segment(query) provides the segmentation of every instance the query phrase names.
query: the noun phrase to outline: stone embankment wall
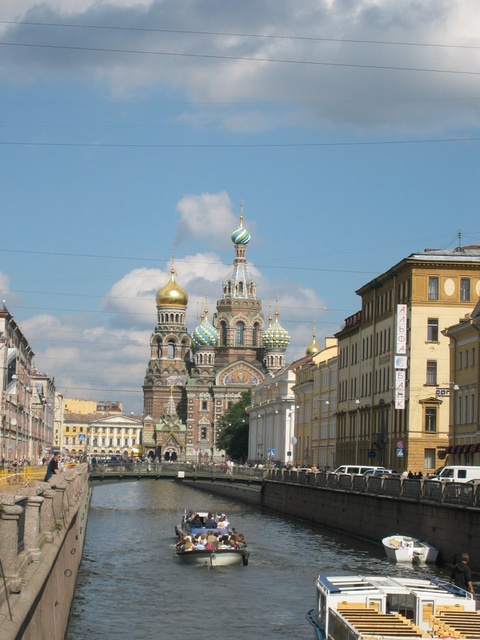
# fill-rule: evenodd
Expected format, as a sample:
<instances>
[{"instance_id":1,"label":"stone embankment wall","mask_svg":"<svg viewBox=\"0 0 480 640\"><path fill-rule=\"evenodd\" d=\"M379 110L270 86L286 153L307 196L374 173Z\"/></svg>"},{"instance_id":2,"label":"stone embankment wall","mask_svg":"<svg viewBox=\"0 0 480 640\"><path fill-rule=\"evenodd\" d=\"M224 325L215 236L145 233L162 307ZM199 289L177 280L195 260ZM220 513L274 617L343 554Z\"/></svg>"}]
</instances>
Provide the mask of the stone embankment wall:
<instances>
[{"instance_id":1,"label":"stone embankment wall","mask_svg":"<svg viewBox=\"0 0 480 640\"><path fill-rule=\"evenodd\" d=\"M400 533L426 540L440 550L439 561L449 564L455 562L458 555L465 551L470 554L470 566L475 573L480 573L480 538L477 533L480 529L480 509L461 505L421 501L417 499L386 496L291 483L273 481L266 479L261 490L257 487L239 487L235 485L199 482L192 483L192 485L214 493L224 495L257 505L270 510L305 521L376 542L380 545L384 536Z\"/></svg>"},{"instance_id":2,"label":"stone embankment wall","mask_svg":"<svg viewBox=\"0 0 480 640\"><path fill-rule=\"evenodd\" d=\"M0 633L2 640L64 640L79 566L81 562L90 500L87 465L79 465L61 474L53 477L49 483L37 482L35 487L20 487L13 493L0 493L0 593Z\"/></svg>"}]
</instances>

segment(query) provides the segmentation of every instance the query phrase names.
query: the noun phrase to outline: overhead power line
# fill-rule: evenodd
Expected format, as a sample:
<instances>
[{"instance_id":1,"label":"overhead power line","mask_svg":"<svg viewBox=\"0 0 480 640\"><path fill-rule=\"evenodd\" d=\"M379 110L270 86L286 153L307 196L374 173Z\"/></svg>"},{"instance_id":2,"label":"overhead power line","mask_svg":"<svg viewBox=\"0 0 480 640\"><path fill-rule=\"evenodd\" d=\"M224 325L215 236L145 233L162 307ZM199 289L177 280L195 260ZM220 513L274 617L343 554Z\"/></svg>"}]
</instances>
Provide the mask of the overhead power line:
<instances>
[{"instance_id":1,"label":"overhead power line","mask_svg":"<svg viewBox=\"0 0 480 640\"><path fill-rule=\"evenodd\" d=\"M480 72L476 71L453 70L416 67L408 67L389 65L379 65L352 63L330 62L310 60L301 60L244 56L231 56L215 54L207 54L176 52L110 48L100 47L85 47L69 45L60 45L33 43L0 42L1 46L77 51L84 51L106 53L114 53L140 55L174 57L203 59L245 61L268 63L303 65L369 69L395 71L402 71L428 73L479 76Z\"/></svg>"},{"instance_id":2,"label":"overhead power line","mask_svg":"<svg viewBox=\"0 0 480 640\"><path fill-rule=\"evenodd\" d=\"M435 144L442 143L475 142L480 141L479 137L464 137L460 138L451 138L431 139L374 141L348 142L322 142L300 143L188 143L184 144L174 143L73 143L6 141L0 141L0 145L11 146L85 148L144 148L149 149L166 148L181 149L224 148L228 149L235 148L306 148L339 147L371 146L394 145Z\"/></svg>"},{"instance_id":3,"label":"overhead power line","mask_svg":"<svg viewBox=\"0 0 480 640\"><path fill-rule=\"evenodd\" d=\"M39 26L61 28L90 29L147 33L161 33L231 37L238 37L271 40L284 40L362 44L392 46L465 49L479 50L480 46L470 45L458 45L454 44L399 41L385 41L344 38L334 38L277 34L264 34L233 32L226 32L195 30L186 30L159 28L104 25L95 25L68 23L51 23L27 21L10 21L0 20L0 24L5 24L21 26Z\"/></svg>"}]
</instances>

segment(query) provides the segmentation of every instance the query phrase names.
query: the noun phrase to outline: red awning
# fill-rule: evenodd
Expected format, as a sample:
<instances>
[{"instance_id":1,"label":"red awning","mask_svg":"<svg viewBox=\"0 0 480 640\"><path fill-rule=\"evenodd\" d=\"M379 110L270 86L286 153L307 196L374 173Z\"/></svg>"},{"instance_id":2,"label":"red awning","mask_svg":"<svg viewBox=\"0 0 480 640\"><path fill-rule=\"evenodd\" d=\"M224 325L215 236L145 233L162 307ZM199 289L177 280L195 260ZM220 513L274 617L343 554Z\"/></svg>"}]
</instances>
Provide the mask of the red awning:
<instances>
[{"instance_id":1,"label":"red awning","mask_svg":"<svg viewBox=\"0 0 480 640\"><path fill-rule=\"evenodd\" d=\"M452 453L454 448L453 446L449 446L445 449L445 453L448 454Z\"/></svg>"},{"instance_id":2,"label":"red awning","mask_svg":"<svg viewBox=\"0 0 480 640\"><path fill-rule=\"evenodd\" d=\"M474 453L477 445L474 443L468 446L467 452L470 453Z\"/></svg>"},{"instance_id":3,"label":"red awning","mask_svg":"<svg viewBox=\"0 0 480 640\"><path fill-rule=\"evenodd\" d=\"M456 454L460 453L460 452L463 447L462 445L456 445L453 450L453 453Z\"/></svg>"},{"instance_id":4,"label":"red awning","mask_svg":"<svg viewBox=\"0 0 480 640\"><path fill-rule=\"evenodd\" d=\"M474 446L474 450L473 448L472 453L476 453L480 451L480 443L476 443Z\"/></svg>"},{"instance_id":5,"label":"red awning","mask_svg":"<svg viewBox=\"0 0 480 640\"><path fill-rule=\"evenodd\" d=\"M462 445L460 448L459 454L460 453L467 453L469 449L469 445Z\"/></svg>"}]
</instances>

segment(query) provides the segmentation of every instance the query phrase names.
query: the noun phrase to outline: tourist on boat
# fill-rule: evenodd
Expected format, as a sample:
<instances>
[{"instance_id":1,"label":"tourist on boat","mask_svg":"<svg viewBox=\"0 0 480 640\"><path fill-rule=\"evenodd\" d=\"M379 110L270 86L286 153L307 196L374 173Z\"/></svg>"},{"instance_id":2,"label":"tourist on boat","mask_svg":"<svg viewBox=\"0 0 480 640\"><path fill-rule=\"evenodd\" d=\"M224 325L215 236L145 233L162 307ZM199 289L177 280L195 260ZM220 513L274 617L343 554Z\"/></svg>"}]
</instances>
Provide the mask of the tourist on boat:
<instances>
[{"instance_id":1,"label":"tourist on boat","mask_svg":"<svg viewBox=\"0 0 480 640\"><path fill-rule=\"evenodd\" d=\"M189 522L190 526L195 527L199 527L203 526L203 523L199 514L197 512Z\"/></svg>"},{"instance_id":2,"label":"tourist on boat","mask_svg":"<svg viewBox=\"0 0 480 640\"><path fill-rule=\"evenodd\" d=\"M468 565L469 560L469 556L467 553L463 553L461 557L461 561L454 566L451 575L451 579L455 585L465 591L470 591L473 595L474 591L472 580L472 576L470 568Z\"/></svg>"},{"instance_id":3,"label":"tourist on boat","mask_svg":"<svg viewBox=\"0 0 480 640\"><path fill-rule=\"evenodd\" d=\"M241 549L245 549L247 545L246 544L245 538L243 534L239 533L238 533L236 537L237 537L237 548Z\"/></svg>"},{"instance_id":4,"label":"tourist on boat","mask_svg":"<svg viewBox=\"0 0 480 640\"><path fill-rule=\"evenodd\" d=\"M205 521L204 526L207 528L213 529L217 528L217 523L211 513L208 513L207 518Z\"/></svg>"},{"instance_id":5,"label":"tourist on boat","mask_svg":"<svg viewBox=\"0 0 480 640\"><path fill-rule=\"evenodd\" d=\"M217 522L217 528L220 529L228 529L229 523L229 522L225 514L221 514Z\"/></svg>"}]
</instances>

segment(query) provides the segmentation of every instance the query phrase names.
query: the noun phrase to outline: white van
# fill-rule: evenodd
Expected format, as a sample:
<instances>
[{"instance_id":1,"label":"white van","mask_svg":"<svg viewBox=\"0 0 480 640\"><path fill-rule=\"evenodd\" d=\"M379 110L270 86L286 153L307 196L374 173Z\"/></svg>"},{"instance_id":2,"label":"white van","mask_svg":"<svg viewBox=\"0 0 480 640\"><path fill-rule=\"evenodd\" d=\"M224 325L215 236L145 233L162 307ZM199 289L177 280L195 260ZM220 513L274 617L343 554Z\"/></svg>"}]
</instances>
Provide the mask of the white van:
<instances>
[{"instance_id":1,"label":"white van","mask_svg":"<svg viewBox=\"0 0 480 640\"><path fill-rule=\"evenodd\" d=\"M480 480L480 466L456 465L449 466L444 466L437 469L434 476L429 478L429 480L440 480L444 482L461 482L465 483L471 480Z\"/></svg>"},{"instance_id":2,"label":"white van","mask_svg":"<svg viewBox=\"0 0 480 640\"><path fill-rule=\"evenodd\" d=\"M360 474L362 474L368 470L375 471L384 469L384 467L380 466L355 465L354 465L342 465L337 468L334 473Z\"/></svg>"}]
</instances>

